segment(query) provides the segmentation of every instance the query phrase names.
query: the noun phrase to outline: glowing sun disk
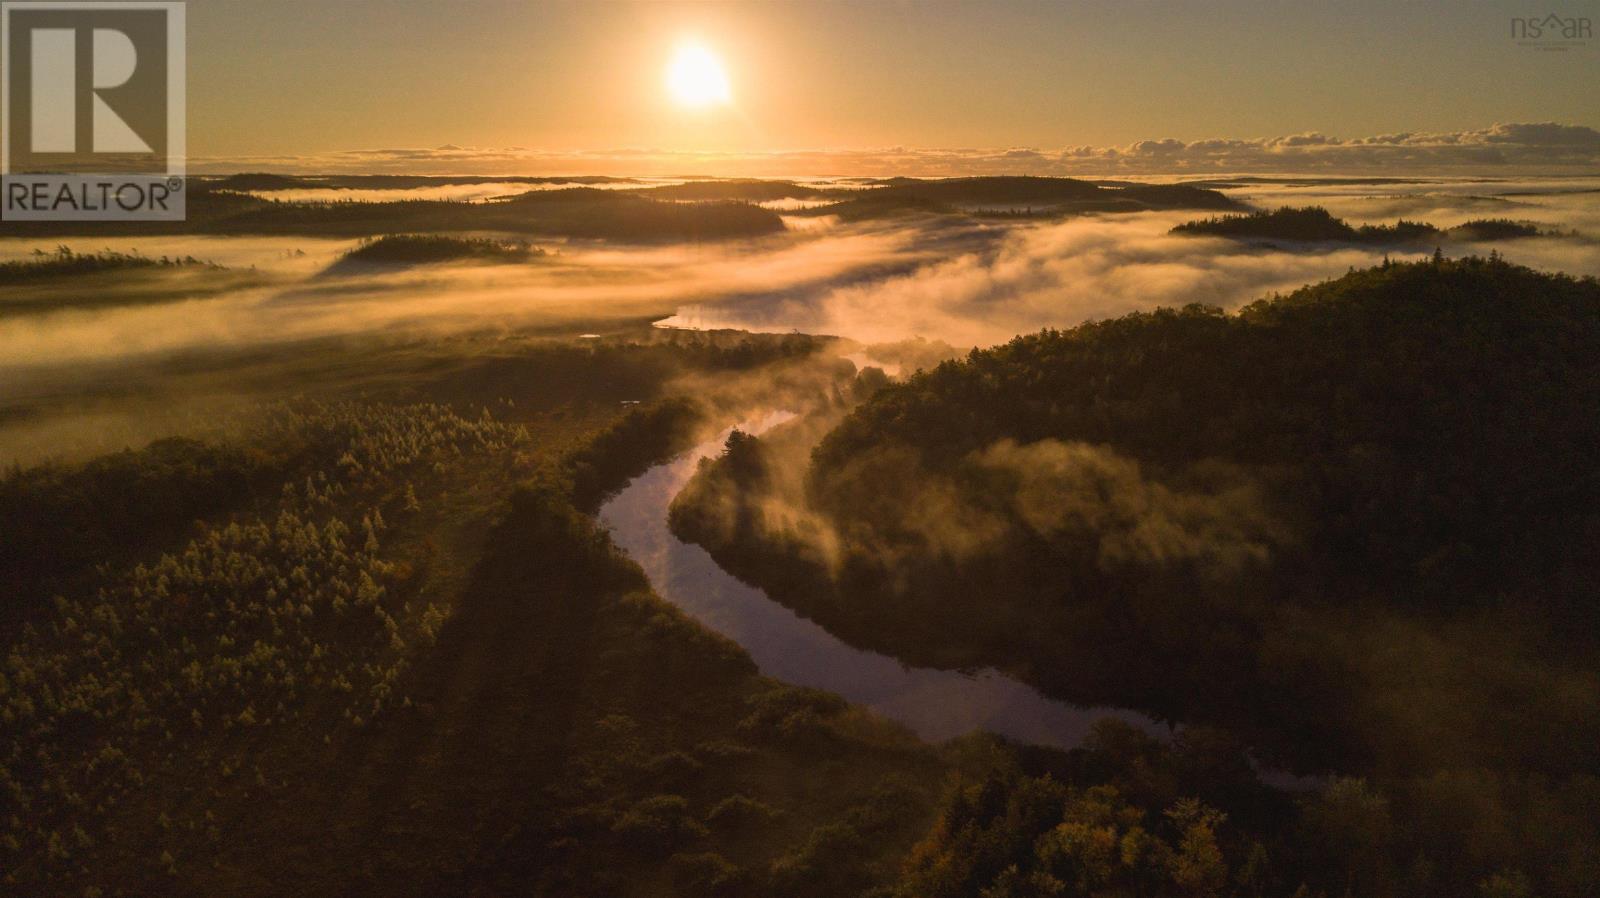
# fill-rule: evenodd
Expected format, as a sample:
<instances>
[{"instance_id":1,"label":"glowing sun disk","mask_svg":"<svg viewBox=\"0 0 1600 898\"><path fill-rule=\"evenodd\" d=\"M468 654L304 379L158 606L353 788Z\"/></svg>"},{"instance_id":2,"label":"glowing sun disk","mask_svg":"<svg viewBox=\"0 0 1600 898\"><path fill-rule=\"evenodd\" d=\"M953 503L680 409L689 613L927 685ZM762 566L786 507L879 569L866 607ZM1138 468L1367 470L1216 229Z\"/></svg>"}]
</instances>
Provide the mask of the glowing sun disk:
<instances>
[{"instance_id":1,"label":"glowing sun disk","mask_svg":"<svg viewBox=\"0 0 1600 898\"><path fill-rule=\"evenodd\" d=\"M678 49L668 65L666 80L668 91L677 103L690 108L700 108L728 103L731 99L731 89L725 72L718 58L704 47L697 44L685 44Z\"/></svg>"}]
</instances>

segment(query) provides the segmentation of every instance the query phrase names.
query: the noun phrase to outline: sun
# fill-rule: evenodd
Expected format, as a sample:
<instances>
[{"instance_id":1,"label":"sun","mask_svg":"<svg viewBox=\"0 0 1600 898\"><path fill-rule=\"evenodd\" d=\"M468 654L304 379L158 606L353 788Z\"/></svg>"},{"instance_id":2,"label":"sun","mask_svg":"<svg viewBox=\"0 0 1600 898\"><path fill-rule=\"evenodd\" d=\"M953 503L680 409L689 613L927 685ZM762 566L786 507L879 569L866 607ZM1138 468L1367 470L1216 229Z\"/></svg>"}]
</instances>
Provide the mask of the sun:
<instances>
[{"instance_id":1,"label":"sun","mask_svg":"<svg viewBox=\"0 0 1600 898\"><path fill-rule=\"evenodd\" d=\"M690 108L702 108L726 104L731 101L731 89L724 69L719 59L705 47L696 43L685 43L678 48L668 65L666 73L666 85L669 93L678 104Z\"/></svg>"}]
</instances>

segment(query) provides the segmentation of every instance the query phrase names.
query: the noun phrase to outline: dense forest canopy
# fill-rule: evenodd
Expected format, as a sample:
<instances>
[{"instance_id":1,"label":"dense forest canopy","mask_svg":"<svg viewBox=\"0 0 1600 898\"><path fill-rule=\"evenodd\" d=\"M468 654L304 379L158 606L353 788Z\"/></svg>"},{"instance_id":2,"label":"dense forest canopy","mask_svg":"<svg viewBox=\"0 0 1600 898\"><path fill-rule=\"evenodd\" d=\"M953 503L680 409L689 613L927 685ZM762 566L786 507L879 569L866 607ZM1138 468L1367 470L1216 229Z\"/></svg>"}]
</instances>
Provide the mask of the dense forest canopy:
<instances>
[{"instance_id":1,"label":"dense forest canopy","mask_svg":"<svg viewBox=\"0 0 1600 898\"><path fill-rule=\"evenodd\" d=\"M0 577L6 579L0 697L0 890L9 895L433 895L476 890L543 895L781 895L853 893L894 882L901 859L927 831L959 759L831 696L761 678L747 656L659 599L590 515L601 498L697 437L703 416L791 376L811 389L831 381L810 362L831 341L800 335L658 333L643 329L627 339L540 344L418 361L382 348L347 386L331 386L326 356L299 357L298 385L353 398L268 402L195 433L98 458L13 469L0 479ZM664 396L675 378L705 375L698 401ZM380 389L366 375L381 368L390 382Z\"/></svg>"},{"instance_id":2,"label":"dense forest canopy","mask_svg":"<svg viewBox=\"0 0 1600 898\"><path fill-rule=\"evenodd\" d=\"M895 177L865 190L830 192L840 201L804 210L807 215L836 214L849 221L914 214L952 214L962 211L992 213L998 209L1022 206L1044 214L1060 215L1095 212L1138 212L1156 209L1196 209L1235 210L1245 208L1241 203L1216 190L1183 185L1104 184L1069 178L1021 176L990 176L928 180Z\"/></svg>"},{"instance_id":3,"label":"dense forest canopy","mask_svg":"<svg viewBox=\"0 0 1600 898\"><path fill-rule=\"evenodd\" d=\"M901 179L875 190L886 197L907 198L946 203L978 205L1016 203L1033 203L1040 204L1124 200L1148 208L1186 208L1239 209L1241 204L1214 190L1186 185L1107 185L1078 179L1028 176L990 176L932 180Z\"/></svg>"},{"instance_id":4,"label":"dense forest canopy","mask_svg":"<svg viewBox=\"0 0 1600 898\"><path fill-rule=\"evenodd\" d=\"M1393 245L1414 244L1446 237L1468 241L1499 241L1541 236L1565 236L1558 232L1542 229L1538 224L1504 219L1475 219L1446 230L1427 223L1400 219L1393 225L1372 225L1352 226L1320 206L1285 207L1239 215L1216 216L1184 223L1173 228L1173 234L1217 236L1238 239L1275 239L1306 242L1343 242L1374 245Z\"/></svg>"},{"instance_id":5,"label":"dense forest canopy","mask_svg":"<svg viewBox=\"0 0 1600 898\"><path fill-rule=\"evenodd\" d=\"M426 232L499 231L515 234L561 236L641 242L748 237L780 232L785 228L778 214L744 202L679 203L659 201L614 190L580 187L529 191L507 200L480 203L414 199L322 202L280 201L200 184L189 195L185 222L95 222L92 228L73 222L19 222L8 225L17 236L44 236L68 234L154 234L361 236Z\"/></svg>"},{"instance_id":6,"label":"dense forest canopy","mask_svg":"<svg viewBox=\"0 0 1600 898\"><path fill-rule=\"evenodd\" d=\"M814 481L818 501L845 520L862 513L835 484L853 464L890 446L902 447L932 469L947 470L1001 438L1025 445L1050 438L1106 445L1167 475L1203 461L1223 461L1269 471L1289 467L1317 532L1304 538L1328 551L1327 566L1359 580L1397 577L1423 599L1457 606L1491 598L1497 590L1588 557L1590 547L1575 545L1596 498L1589 447L1600 434L1600 420L1586 413L1600 398L1600 294L1595 284L1477 259L1380 267L1248 306L1233 316L1202 307L1157 312L1028 337L940 368L883 394L827 437L815 452ZM1580 591L1561 593L1576 611L1584 607Z\"/></svg>"},{"instance_id":7,"label":"dense forest canopy","mask_svg":"<svg viewBox=\"0 0 1600 898\"><path fill-rule=\"evenodd\" d=\"M386 236L362 241L360 245L344 254L327 272L335 274L359 273L419 265L450 263L509 264L526 262L545 256L545 251L524 241L510 241L485 238L467 238L442 235L422 235L404 234Z\"/></svg>"},{"instance_id":8,"label":"dense forest canopy","mask_svg":"<svg viewBox=\"0 0 1600 898\"><path fill-rule=\"evenodd\" d=\"M1532 222L1520 221L1502 218L1476 219L1465 222L1451 229L1451 234L1465 239L1482 241L1519 239L1551 235L1555 233Z\"/></svg>"},{"instance_id":9,"label":"dense forest canopy","mask_svg":"<svg viewBox=\"0 0 1600 898\"><path fill-rule=\"evenodd\" d=\"M728 200L759 202L783 199L812 199L837 195L845 191L830 190L784 181L741 179L706 179L679 184L637 189L637 193L651 198L698 202Z\"/></svg>"}]
</instances>

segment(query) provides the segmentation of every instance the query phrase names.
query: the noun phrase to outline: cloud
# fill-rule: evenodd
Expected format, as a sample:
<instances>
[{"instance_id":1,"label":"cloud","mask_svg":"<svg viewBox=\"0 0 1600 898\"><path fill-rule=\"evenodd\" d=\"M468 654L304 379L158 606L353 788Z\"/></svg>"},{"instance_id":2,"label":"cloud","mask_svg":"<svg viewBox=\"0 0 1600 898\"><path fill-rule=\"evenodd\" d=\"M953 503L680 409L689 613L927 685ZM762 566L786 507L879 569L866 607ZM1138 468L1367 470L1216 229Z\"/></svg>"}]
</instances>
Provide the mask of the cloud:
<instances>
[{"instance_id":1,"label":"cloud","mask_svg":"<svg viewBox=\"0 0 1600 898\"><path fill-rule=\"evenodd\" d=\"M1536 124L1518 124L1496 125L1484 132L1477 132L1485 142L1514 144L1529 146L1574 146L1600 150L1600 132L1588 127L1564 125L1555 123L1540 123Z\"/></svg>"},{"instance_id":2,"label":"cloud","mask_svg":"<svg viewBox=\"0 0 1600 898\"><path fill-rule=\"evenodd\" d=\"M1274 291L1284 291L1382 261L1383 252L1353 247L1313 253L1268 252L1219 239L1169 236L1170 228L1193 214L1149 213L1133 216L1089 216L1038 226L993 230L982 240L971 234L944 253L908 271L858 282L836 283L686 307L672 323L694 326L831 333L873 343L923 335L959 346L989 345L1045 327L1069 327L1086 320L1196 302L1234 307ZM932 237L921 235L912 245L927 246Z\"/></svg>"},{"instance_id":3,"label":"cloud","mask_svg":"<svg viewBox=\"0 0 1600 898\"><path fill-rule=\"evenodd\" d=\"M1117 171L1148 173L1212 172L1337 173L1344 174L1378 173L1393 175L1454 171L1551 172L1580 170L1600 164L1600 132L1587 126L1552 123L1510 123L1469 131L1426 133L1409 132L1350 139L1343 139L1318 132L1255 139L1143 140L1125 147L1091 148L1079 147L1063 151L1058 160L1074 170L1085 170L1096 162Z\"/></svg>"},{"instance_id":4,"label":"cloud","mask_svg":"<svg viewBox=\"0 0 1600 898\"><path fill-rule=\"evenodd\" d=\"M803 149L767 152L692 153L641 147L583 151L472 147L449 144L434 148L390 148L293 155L195 157L189 162L194 173L227 173L250 170L302 173L359 173L672 176L681 174L780 177L1015 174L1107 176L1148 174L1303 173L1386 174L1465 172L1490 173L1571 173L1600 166L1600 131L1582 124L1542 123L1498 123L1481 129L1446 132L1403 132L1346 139L1317 132L1256 138L1147 139L1120 146L1075 146L1048 150L1030 147L992 148L935 148Z\"/></svg>"},{"instance_id":5,"label":"cloud","mask_svg":"<svg viewBox=\"0 0 1600 898\"><path fill-rule=\"evenodd\" d=\"M907 270L878 272L876 277L798 286L780 293L750 294L724 300L714 297L682 308L671 324L836 334L871 343L923 336L961 347L991 345L1021 333L1196 302L1233 309L1254 300L1380 263L1384 257L1415 258L1432 252L1434 243L1404 249L1330 244L1285 252L1221 239L1169 235L1172 226L1196 216L1191 212L1152 212L1135 215L1089 215L1056 222L945 234L902 226L897 232L932 256ZM1357 223L1391 223L1403 215L1448 228L1472 218L1503 217L1534 220L1553 230L1577 229L1579 236L1485 243L1438 240L1447 255L1485 254L1495 248L1515 263L1578 275L1600 275L1600 215L1593 198L1597 182L1591 178L1541 182L1446 180L1402 184L1398 191L1377 189L1371 183L1257 184L1230 193L1259 207L1318 204Z\"/></svg>"},{"instance_id":6,"label":"cloud","mask_svg":"<svg viewBox=\"0 0 1600 898\"><path fill-rule=\"evenodd\" d=\"M811 451L838 420L841 408L820 425L804 424L762 439L766 474L756 483L707 482L694 499L699 526L715 527L724 542L753 523L837 573L847 558L872 559L887 572L900 572L935 559L971 559L1017 543L1020 536L1091 547L1102 570L1192 562L1216 574L1229 574L1268 560L1278 548L1295 543L1296 535L1272 508L1263 482L1249 469L1214 460L1190 466L1167 483L1146 474L1139 462L1109 447L1047 439L1024 445L1005 438L971 454L953 471L929 467L914 448L890 442L853 455L836 467L817 469L810 466ZM831 506L838 497L856 497L842 515L823 513L812 505L806 477L821 476L815 483Z\"/></svg>"},{"instance_id":7,"label":"cloud","mask_svg":"<svg viewBox=\"0 0 1600 898\"><path fill-rule=\"evenodd\" d=\"M186 351L388 331L421 334L538 326L555 328L668 315L676 307L707 297L783 296L879 276L930 261L935 251L914 244L916 232L879 228L840 233L800 232L727 245L642 247L573 242L552 247L556 252L532 265L434 266L329 282L313 276L356 242L313 238L226 238L178 236L101 239L78 247L213 259L235 267L258 267L271 283L212 297L100 307L66 303L60 311L6 318L0 329L0 379L19 377L23 370L68 368L95 362ZM24 258L38 243L25 240L0 241L0 258Z\"/></svg>"}]
</instances>

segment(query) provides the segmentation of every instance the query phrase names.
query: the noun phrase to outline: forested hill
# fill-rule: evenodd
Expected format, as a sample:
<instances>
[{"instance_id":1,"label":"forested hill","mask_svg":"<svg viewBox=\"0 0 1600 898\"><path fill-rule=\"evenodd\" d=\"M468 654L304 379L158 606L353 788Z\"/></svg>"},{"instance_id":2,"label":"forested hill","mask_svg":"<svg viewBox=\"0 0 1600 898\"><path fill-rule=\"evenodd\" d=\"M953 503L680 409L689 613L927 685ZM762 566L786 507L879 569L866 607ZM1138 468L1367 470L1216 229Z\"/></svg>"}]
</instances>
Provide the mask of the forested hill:
<instances>
[{"instance_id":1,"label":"forested hill","mask_svg":"<svg viewBox=\"0 0 1600 898\"><path fill-rule=\"evenodd\" d=\"M1027 176L986 176L930 180L900 179L873 192L881 196L957 204L1058 203L1092 201L1127 203L1129 208L1188 208L1231 210L1243 208L1240 204L1218 191L1186 185L1167 184L1161 185L1122 184L1111 186L1077 179Z\"/></svg>"},{"instance_id":2,"label":"forested hill","mask_svg":"<svg viewBox=\"0 0 1600 898\"><path fill-rule=\"evenodd\" d=\"M1197 305L1021 337L879 391L814 448L801 499L803 528L762 515L759 470L785 464L755 440L684 493L674 523L726 565L853 640L929 664L1006 666L1065 698L1135 705L1158 713L1237 726L1293 763L1365 769L1390 765L1426 769L1466 757L1570 771L1600 762L1596 742L1571 739L1600 715L1594 630L1600 550L1600 285L1484 259L1379 266L1227 313ZM727 494L755 494L738 507L748 527L722 527Z\"/></svg>"},{"instance_id":3,"label":"forested hill","mask_svg":"<svg viewBox=\"0 0 1600 898\"><path fill-rule=\"evenodd\" d=\"M1351 243L1376 246L1398 246L1450 239L1469 241L1502 241L1541 237L1574 237L1576 233L1547 228L1536 223L1506 219L1474 219L1447 229L1427 223L1401 219L1392 225L1370 225L1353 226L1318 205L1298 208L1286 207L1243 214L1215 216L1183 223L1173 228L1171 233L1184 236L1210 236L1241 240L1280 240L1307 243Z\"/></svg>"},{"instance_id":4,"label":"forested hill","mask_svg":"<svg viewBox=\"0 0 1600 898\"><path fill-rule=\"evenodd\" d=\"M820 505L848 520L859 513L849 498L863 459L900 446L931 468L947 470L1001 438L1024 444L1049 438L1104 444L1161 472L1212 459L1276 470L1293 482L1294 501L1312 522L1321 563L1365 577L1401 577L1412 583L1406 602L1428 595L1453 605L1487 597L1497 589L1594 556L1585 529L1595 525L1600 469L1592 450L1600 434L1600 285L1484 259L1381 266L1253 304L1233 316L1198 305L1037 334L941 367L880 394L827 437L816 451L811 483Z\"/></svg>"},{"instance_id":5,"label":"forested hill","mask_svg":"<svg viewBox=\"0 0 1600 898\"><path fill-rule=\"evenodd\" d=\"M529 191L504 201L476 203L418 199L336 202L275 200L200 183L188 198L186 219L175 222L30 222L8 223L9 234L21 237L34 237L180 234L363 237L412 233L488 232L646 243L746 238L783 232L783 220L774 212L741 202L673 203L617 191L583 187Z\"/></svg>"},{"instance_id":6,"label":"forested hill","mask_svg":"<svg viewBox=\"0 0 1600 898\"><path fill-rule=\"evenodd\" d=\"M1220 191L1179 184L1105 184L1069 178L1022 176L985 176L924 180L898 177L868 190L831 192L840 202L812 207L805 214L837 214L847 219L871 218L908 213L947 213L962 209L972 212L994 211L1021 206L1040 214L1072 214L1096 212L1137 212L1162 209L1192 209L1234 211L1248 208Z\"/></svg>"}]
</instances>

